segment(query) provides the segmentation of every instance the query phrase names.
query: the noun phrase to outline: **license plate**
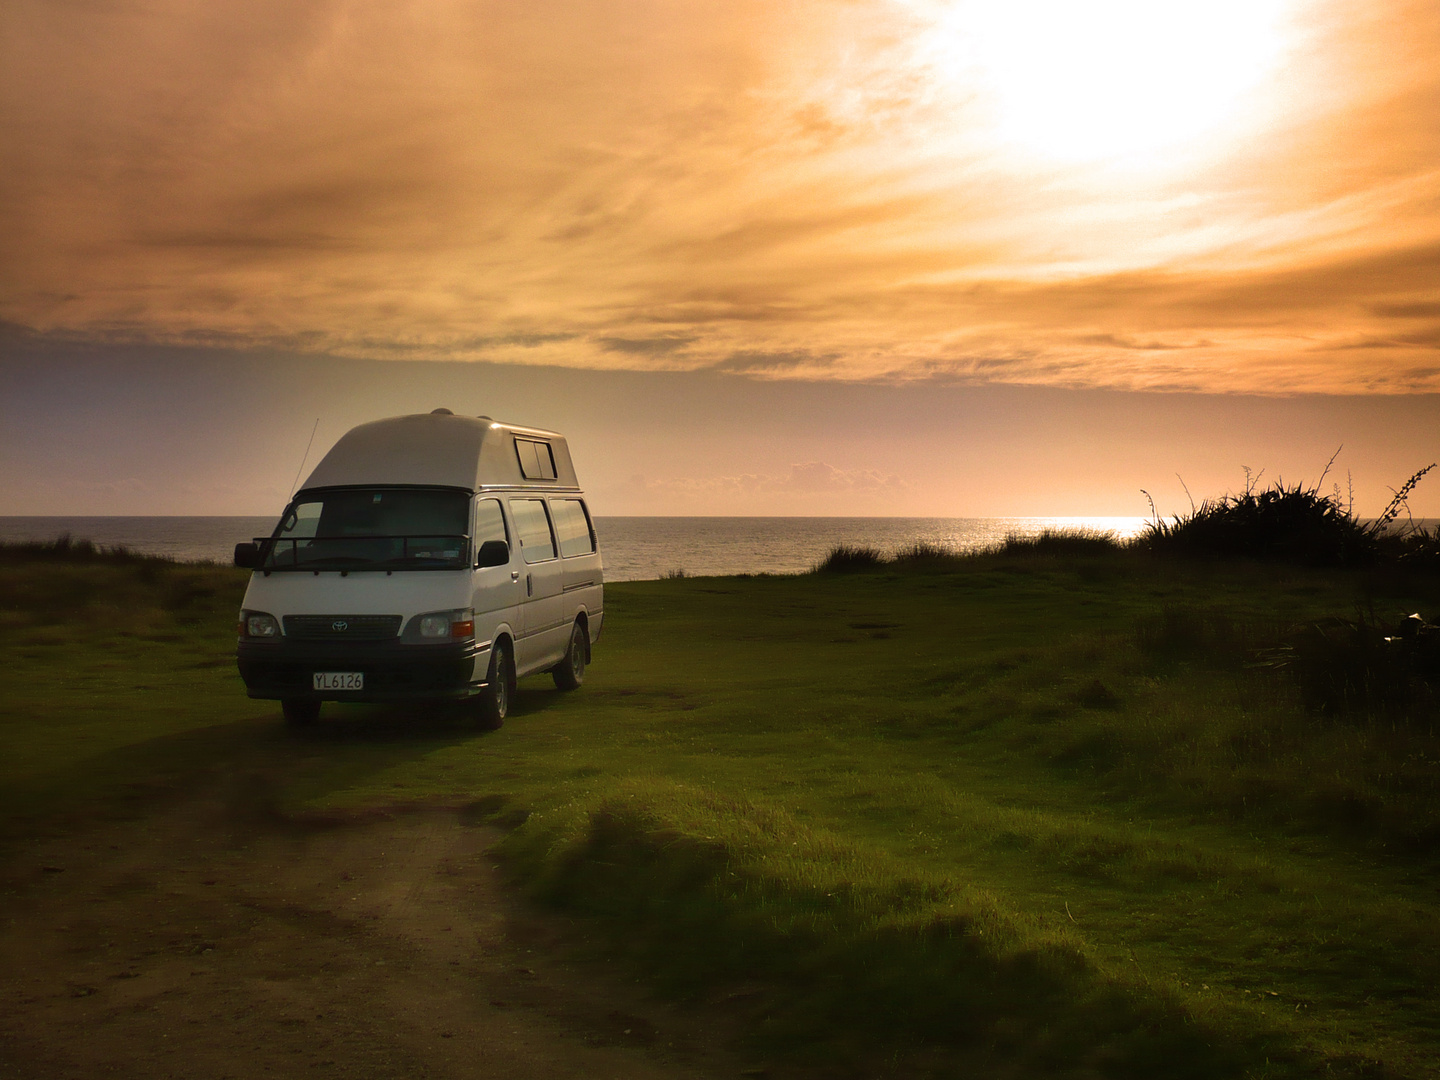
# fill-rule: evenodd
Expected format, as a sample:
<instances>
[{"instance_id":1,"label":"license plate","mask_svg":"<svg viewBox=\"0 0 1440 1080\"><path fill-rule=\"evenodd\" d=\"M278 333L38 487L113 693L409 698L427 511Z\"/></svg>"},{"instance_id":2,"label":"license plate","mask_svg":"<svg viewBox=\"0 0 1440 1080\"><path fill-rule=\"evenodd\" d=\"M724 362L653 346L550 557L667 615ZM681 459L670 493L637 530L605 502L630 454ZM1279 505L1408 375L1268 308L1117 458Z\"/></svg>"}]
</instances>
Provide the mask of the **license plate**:
<instances>
[{"instance_id":1,"label":"license plate","mask_svg":"<svg viewBox=\"0 0 1440 1080\"><path fill-rule=\"evenodd\" d=\"M317 691L354 691L363 690L364 677L362 672L319 672L313 674L313 689Z\"/></svg>"}]
</instances>

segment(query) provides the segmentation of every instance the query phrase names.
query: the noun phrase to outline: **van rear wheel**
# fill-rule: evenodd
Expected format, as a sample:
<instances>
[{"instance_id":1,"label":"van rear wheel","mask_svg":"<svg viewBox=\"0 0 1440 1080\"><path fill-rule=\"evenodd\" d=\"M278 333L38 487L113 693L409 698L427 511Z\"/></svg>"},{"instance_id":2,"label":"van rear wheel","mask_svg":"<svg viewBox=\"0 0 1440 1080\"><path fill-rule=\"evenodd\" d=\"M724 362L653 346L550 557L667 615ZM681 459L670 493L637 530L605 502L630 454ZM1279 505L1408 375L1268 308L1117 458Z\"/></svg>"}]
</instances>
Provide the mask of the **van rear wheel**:
<instances>
[{"instance_id":1,"label":"van rear wheel","mask_svg":"<svg viewBox=\"0 0 1440 1080\"><path fill-rule=\"evenodd\" d=\"M584 681L588 641L585 629L577 619L572 627L572 631L565 655L562 661L551 670L556 687L563 691L570 691L579 688Z\"/></svg>"},{"instance_id":2,"label":"van rear wheel","mask_svg":"<svg viewBox=\"0 0 1440 1080\"><path fill-rule=\"evenodd\" d=\"M477 699L477 708L481 727L486 730L495 730L501 727L509 711L514 695L516 682L514 664L508 644L502 641L494 646L487 675L487 684Z\"/></svg>"},{"instance_id":3,"label":"van rear wheel","mask_svg":"<svg viewBox=\"0 0 1440 1080\"><path fill-rule=\"evenodd\" d=\"M311 725L318 721L322 703L316 700L300 699L285 699L281 702L283 715L287 725L298 727Z\"/></svg>"}]
</instances>

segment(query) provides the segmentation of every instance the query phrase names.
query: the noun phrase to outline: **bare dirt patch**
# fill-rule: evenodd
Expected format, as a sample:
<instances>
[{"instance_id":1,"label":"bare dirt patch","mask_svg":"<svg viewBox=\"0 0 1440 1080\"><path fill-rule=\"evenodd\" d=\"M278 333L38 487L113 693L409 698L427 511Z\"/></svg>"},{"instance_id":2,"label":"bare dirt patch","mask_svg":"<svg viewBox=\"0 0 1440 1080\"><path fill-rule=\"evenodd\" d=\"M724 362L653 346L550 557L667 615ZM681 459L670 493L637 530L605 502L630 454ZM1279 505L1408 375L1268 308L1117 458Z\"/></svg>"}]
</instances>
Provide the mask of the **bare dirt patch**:
<instances>
[{"instance_id":1,"label":"bare dirt patch","mask_svg":"<svg viewBox=\"0 0 1440 1080\"><path fill-rule=\"evenodd\" d=\"M24 847L0 870L0 1078L303 1076L307 1077L708 1078L766 1074L725 1047L734 1034L723 1017L705 1017L658 1002L601 965L569 959L577 929L529 907L505 887L489 851L501 834L452 810L406 811L347 820L298 821L282 818L244 787L225 796L168 808L140 821L95 825Z\"/></svg>"}]
</instances>

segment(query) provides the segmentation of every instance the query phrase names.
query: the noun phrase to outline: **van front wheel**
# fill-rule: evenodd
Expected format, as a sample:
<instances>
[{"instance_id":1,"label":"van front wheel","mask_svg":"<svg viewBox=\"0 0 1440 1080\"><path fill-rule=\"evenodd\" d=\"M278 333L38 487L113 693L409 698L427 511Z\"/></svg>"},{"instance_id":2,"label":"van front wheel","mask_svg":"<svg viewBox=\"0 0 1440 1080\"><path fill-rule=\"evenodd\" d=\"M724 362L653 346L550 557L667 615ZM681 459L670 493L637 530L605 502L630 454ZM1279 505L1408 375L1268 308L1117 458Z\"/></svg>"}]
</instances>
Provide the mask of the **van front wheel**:
<instances>
[{"instance_id":1,"label":"van front wheel","mask_svg":"<svg viewBox=\"0 0 1440 1080\"><path fill-rule=\"evenodd\" d=\"M486 684L477 701L481 726L487 730L495 730L501 727L509 711L515 690L515 670L508 644L502 641L493 646Z\"/></svg>"},{"instance_id":2,"label":"van front wheel","mask_svg":"<svg viewBox=\"0 0 1440 1080\"><path fill-rule=\"evenodd\" d=\"M586 631L578 620L572 627L569 643L563 660L551 670L556 687L563 691L569 691L579 688L584 680L588 640Z\"/></svg>"}]
</instances>

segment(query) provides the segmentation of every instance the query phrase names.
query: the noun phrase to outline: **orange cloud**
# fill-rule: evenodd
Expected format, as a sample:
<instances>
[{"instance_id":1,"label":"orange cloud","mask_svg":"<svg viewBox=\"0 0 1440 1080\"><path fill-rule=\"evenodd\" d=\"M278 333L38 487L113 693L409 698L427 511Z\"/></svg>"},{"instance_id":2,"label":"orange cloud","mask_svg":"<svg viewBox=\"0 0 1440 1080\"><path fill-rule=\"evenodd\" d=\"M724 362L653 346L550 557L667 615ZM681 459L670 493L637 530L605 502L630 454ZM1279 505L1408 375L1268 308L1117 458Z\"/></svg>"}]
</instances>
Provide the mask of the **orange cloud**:
<instances>
[{"instance_id":1,"label":"orange cloud","mask_svg":"<svg viewBox=\"0 0 1440 1080\"><path fill-rule=\"evenodd\" d=\"M164 0L94 3L12 0L0 14L0 232L0 319L81 340L220 344L391 359L473 359L614 369L737 371L764 378L976 380L1063 385L1263 392L1401 393L1440 389L1440 317L1433 309L1440 254L1440 72L1432 65L1440 8L1411 0L1295 0L1262 26L1231 5L1237 32L1280 35L1247 77L1224 84L1228 113L1173 112L1195 132L1172 144L1154 109L1117 126L1165 74L1178 31L1229 33L1198 3L1182 25L1136 38L1134 90L1121 80L1113 122L1089 144L1044 146L1045 99L1028 100L1023 139L1008 128L986 5L923 0L823 3L450 0L247 4L243 11ZM1221 57L1186 76L1221 79Z\"/></svg>"}]
</instances>

